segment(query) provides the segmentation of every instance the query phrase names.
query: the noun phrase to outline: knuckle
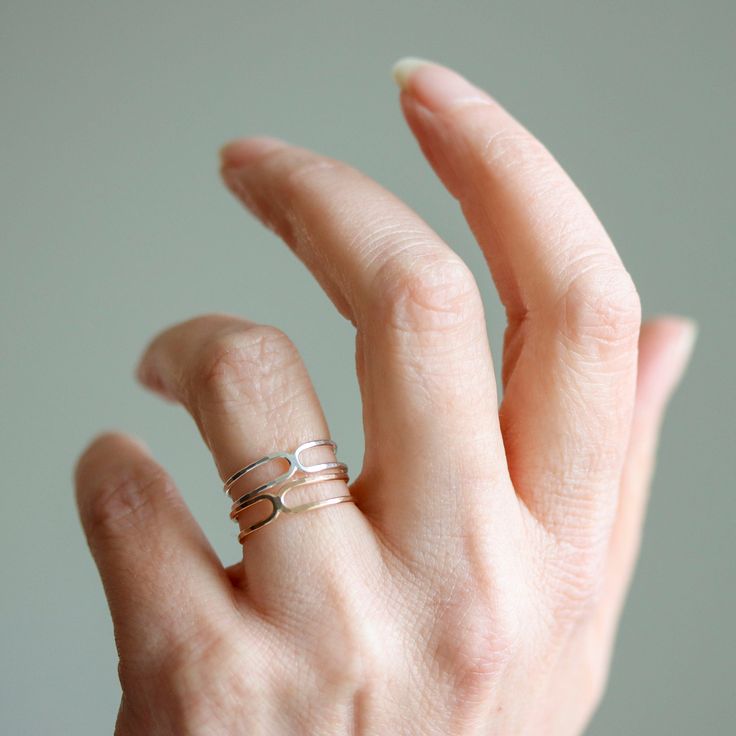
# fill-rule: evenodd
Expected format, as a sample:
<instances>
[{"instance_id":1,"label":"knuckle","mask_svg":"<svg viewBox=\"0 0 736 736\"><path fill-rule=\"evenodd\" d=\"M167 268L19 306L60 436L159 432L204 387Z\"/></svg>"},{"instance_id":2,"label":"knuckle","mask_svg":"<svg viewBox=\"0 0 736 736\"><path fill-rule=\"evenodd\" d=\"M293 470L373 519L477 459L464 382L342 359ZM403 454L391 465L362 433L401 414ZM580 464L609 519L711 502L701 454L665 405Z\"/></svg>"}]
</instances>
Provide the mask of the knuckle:
<instances>
[{"instance_id":1,"label":"knuckle","mask_svg":"<svg viewBox=\"0 0 736 736\"><path fill-rule=\"evenodd\" d=\"M447 671L457 697L465 704L487 702L487 698L507 664L511 661L518 648L518 622L503 614L496 605L477 601L465 606L443 622L443 633L437 650L442 668Z\"/></svg>"},{"instance_id":2,"label":"knuckle","mask_svg":"<svg viewBox=\"0 0 736 736\"><path fill-rule=\"evenodd\" d=\"M313 178L319 176L320 172L353 171L349 165L336 159L309 153L292 164L284 176L282 185L286 196L299 197Z\"/></svg>"},{"instance_id":3,"label":"knuckle","mask_svg":"<svg viewBox=\"0 0 736 736\"><path fill-rule=\"evenodd\" d=\"M620 265L601 265L597 263L580 270L570 281L560 299L557 312L563 334L576 343L590 343L602 349L628 350L636 346L641 324L641 307L639 295L628 272Z\"/></svg>"},{"instance_id":4,"label":"knuckle","mask_svg":"<svg viewBox=\"0 0 736 736\"><path fill-rule=\"evenodd\" d=\"M136 468L127 469L115 475L104 478L91 489L84 503L84 513L88 538L93 541L114 539L148 526L155 515L160 504L166 504L176 498L176 491L172 481L161 468L151 465L144 465Z\"/></svg>"},{"instance_id":5,"label":"knuckle","mask_svg":"<svg viewBox=\"0 0 736 736\"><path fill-rule=\"evenodd\" d=\"M516 167L528 168L535 171L539 171L541 165L546 165L550 158L550 154L544 145L536 138L524 130L517 127L509 127L496 130L484 140L481 146L481 159L489 169Z\"/></svg>"},{"instance_id":6,"label":"knuckle","mask_svg":"<svg viewBox=\"0 0 736 736\"><path fill-rule=\"evenodd\" d=\"M239 405L245 402L257 402L287 389L289 368L301 364L297 349L288 337L278 328L268 325L256 325L245 330L216 337L202 352L199 364L195 367L186 390L192 403L196 405L203 401L216 406Z\"/></svg>"},{"instance_id":7,"label":"knuckle","mask_svg":"<svg viewBox=\"0 0 736 736\"><path fill-rule=\"evenodd\" d=\"M334 696L338 697L384 679L385 669L382 656L377 650L367 631L358 631L354 625L351 632L343 631L342 635L337 637L333 644L328 646L329 651L325 651L324 647L319 651L320 669L323 686L332 690Z\"/></svg>"},{"instance_id":8,"label":"knuckle","mask_svg":"<svg viewBox=\"0 0 736 736\"><path fill-rule=\"evenodd\" d=\"M523 644L522 633L528 633L528 612L518 605L518 588L515 595L509 595L509 587L499 584L493 569L485 562L479 565L474 563L465 573L459 573L459 580L466 579L442 594L442 615L437 618L435 631L439 632L436 649L440 666L447 674L459 699L465 704L487 702L487 698L508 664L517 657ZM521 578L515 578L516 583L526 585Z\"/></svg>"},{"instance_id":9,"label":"knuckle","mask_svg":"<svg viewBox=\"0 0 736 736\"><path fill-rule=\"evenodd\" d=\"M298 255L302 249L308 247L310 227L306 221L312 208L312 198L315 188L339 186L346 176L355 171L347 164L338 160L305 151L297 151L290 149L271 153L275 167L274 191L261 192L253 188L241 194L268 228L279 234ZM323 173L327 179L322 178Z\"/></svg>"},{"instance_id":10,"label":"knuckle","mask_svg":"<svg viewBox=\"0 0 736 736\"><path fill-rule=\"evenodd\" d=\"M202 626L182 640L170 643L165 652L136 660L126 655L120 659L118 673L123 691L133 701L163 701L168 704L164 714L155 715L166 718L171 733L197 733L210 732L213 727L218 727L227 732L232 716L227 705L235 700L243 702L256 702L260 694L257 682L238 676L245 666L249 671L257 666L250 648L242 646L232 638L232 631L219 630L216 626L210 624ZM213 670L221 673L217 679L212 678Z\"/></svg>"},{"instance_id":11,"label":"knuckle","mask_svg":"<svg viewBox=\"0 0 736 736\"><path fill-rule=\"evenodd\" d=\"M344 591L340 593L327 591L333 613L330 622L315 622L315 640L319 642L319 648L311 651L313 671L319 672L322 690L330 690L334 697L344 697L362 688L386 681L389 667L385 637L393 635L390 628L379 630L378 623L362 615L369 600L361 594L353 602L343 601Z\"/></svg>"},{"instance_id":12,"label":"knuckle","mask_svg":"<svg viewBox=\"0 0 736 736\"><path fill-rule=\"evenodd\" d=\"M224 663L236 658L236 654L243 654L234 644L227 631L220 631L216 624L209 623L198 628L175 646L171 646L158 663L158 667L164 671L173 691L181 695L183 700L187 701L190 694L203 686L199 678L205 673L210 672L217 668L218 663Z\"/></svg>"},{"instance_id":13,"label":"knuckle","mask_svg":"<svg viewBox=\"0 0 736 736\"><path fill-rule=\"evenodd\" d=\"M408 252L404 257L388 263L379 275L380 288L376 290L391 325L397 330L424 333L449 332L477 324L483 313L482 301L475 278L467 265L458 257L451 254L431 254L422 253L413 258Z\"/></svg>"}]
</instances>

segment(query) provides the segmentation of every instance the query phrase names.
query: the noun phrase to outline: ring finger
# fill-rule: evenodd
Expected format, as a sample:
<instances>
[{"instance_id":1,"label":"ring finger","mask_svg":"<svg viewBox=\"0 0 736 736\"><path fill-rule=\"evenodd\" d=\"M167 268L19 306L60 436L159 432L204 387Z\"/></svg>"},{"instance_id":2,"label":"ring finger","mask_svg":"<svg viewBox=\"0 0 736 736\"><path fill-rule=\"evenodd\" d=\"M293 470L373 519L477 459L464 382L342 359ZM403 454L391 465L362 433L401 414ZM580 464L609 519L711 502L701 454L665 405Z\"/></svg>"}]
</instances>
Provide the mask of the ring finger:
<instances>
[{"instance_id":1,"label":"ring finger","mask_svg":"<svg viewBox=\"0 0 736 736\"><path fill-rule=\"evenodd\" d=\"M308 440L329 438L327 423L305 367L293 343L278 329L225 315L209 315L181 323L162 332L148 347L139 365L139 379L149 388L184 405L192 415L213 455L223 480L257 459L274 452L291 451ZM249 594L259 606L276 612L281 609L285 592L292 601L324 598L314 595L315 586L325 585L325 596L346 565L355 569L370 563L373 534L368 523L354 504L342 503L330 508L296 516L282 514L270 525L246 537L245 578ZM292 490L286 500L292 507L303 501L343 496L349 492L344 480L328 480ZM282 473L279 461L273 461L238 481L231 489L233 499ZM268 516L271 510L269 502L260 502L238 518L244 528ZM306 464L335 461L331 451L325 446L310 449L299 459ZM309 588L309 596L298 595L301 588Z\"/></svg>"}]
</instances>

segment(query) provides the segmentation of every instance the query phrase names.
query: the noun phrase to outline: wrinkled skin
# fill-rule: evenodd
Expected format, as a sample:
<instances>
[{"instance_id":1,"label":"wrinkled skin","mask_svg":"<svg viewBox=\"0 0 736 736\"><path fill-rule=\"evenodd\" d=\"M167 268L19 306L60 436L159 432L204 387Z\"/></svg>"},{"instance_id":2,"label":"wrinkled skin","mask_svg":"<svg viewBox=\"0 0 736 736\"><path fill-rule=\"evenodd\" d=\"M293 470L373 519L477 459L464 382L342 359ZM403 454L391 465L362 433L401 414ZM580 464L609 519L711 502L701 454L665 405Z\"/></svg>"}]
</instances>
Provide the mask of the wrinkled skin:
<instances>
[{"instance_id":1,"label":"wrinkled skin","mask_svg":"<svg viewBox=\"0 0 736 736\"><path fill-rule=\"evenodd\" d=\"M640 325L640 298L604 228L552 155L493 99L448 68L429 63L403 62L396 68L403 114L436 175L458 201L489 266L509 320L502 351L503 401L499 404L479 287L467 266L416 213L369 178L343 163L269 137L235 141L222 150L222 177L239 200L291 247L355 329L366 446L362 474L348 487L356 502L279 519L246 538L244 560L224 569L167 475L139 442L117 433L98 437L79 459L75 481L81 519L103 582L114 622L123 694L116 735L351 734L361 735L578 734L584 729L604 690L616 625L633 568L662 415L688 359L694 332L689 320L666 316ZM150 343L137 372L143 385L190 410L223 478L262 455L330 434L298 350L279 329L221 313L193 319L165 330ZM345 494L346 482L333 480L309 487L310 498ZM313 457L333 458L323 447Z\"/></svg>"}]
</instances>

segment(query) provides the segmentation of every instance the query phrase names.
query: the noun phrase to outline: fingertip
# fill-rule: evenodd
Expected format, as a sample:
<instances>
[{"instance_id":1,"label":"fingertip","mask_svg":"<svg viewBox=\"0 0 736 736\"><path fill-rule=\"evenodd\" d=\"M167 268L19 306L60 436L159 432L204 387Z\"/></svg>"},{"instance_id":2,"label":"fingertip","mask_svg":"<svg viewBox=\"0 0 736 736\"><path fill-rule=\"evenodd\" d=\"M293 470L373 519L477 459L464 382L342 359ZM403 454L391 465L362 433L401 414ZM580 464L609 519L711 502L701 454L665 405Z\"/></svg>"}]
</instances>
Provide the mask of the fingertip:
<instances>
[{"instance_id":1,"label":"fingertip","mask_svg":"<svg viewBox=\"0 0 736 736\"><path fill-rule=\"evenodd\" d=\"M392 76L402 91L433 112L442 112L457 105L472 102L490 103L494 101L488 93L478 87L454 69L432 61L415 57L404 57L396 62L392 68Z\"/></svg>"},{"instance_id":2,"label":"fingertip","mask_svg":"<svg viewBox=\"0 0 736 736\"><path fill-rule=\"evenodd\" d=\"M429 60L417 57L407 56L399 59L394 63L391 69L391 76L401 90L406 90L410 79L414 72L423 66L434 63Z\"/></svg>"},{"instance_id":3,"label":"fingertip","mask_svg":"<svg viewBox=\"0 0 736 736\"><path fill-rule=\"evenodd\" d=\"M640 349L671 354L676 353L679 362L687 362L693 350L699 330L698 323L691 318L677 315L664 314L647 320L642 325L640 341Z\"/></svg>"},{"instance_id":4,"label":"fingertip","mask_svg":"<svg viewBox=\"0 0 736 736\"><path fill-rule=\"evenodd\" d=\"M138 452L142 451L149 455L148 446L141 440L134 436L115 429L108 429L94 434L80 454L77 460L76 468L91 463L101 455L118 457L123 452L133 449Z\"/></svg>"},{"instance_id":5,"label":"fingertip","mask_svg":"<svg viewBox=\"0 0 736 736\"><path fill-rule=\"evenodd\" d=\"M684 317L680 317L675 320L678 324L680 333L679 338L680 351L685 355L685 362L688 362L692 355L699 333L699 324L693 319Z\"/></svg>"},{"instance_id":6,"label":"fingertip","mask_svg":"<svg viewBox=\"0 0 736 736\"><path fill-rule=\"evenodd\" d=\"M158 373L151 364L145 355L139 362L136 367L134 373L135 380L144 388L157 393L161 393L164 388Z\"/></svg>"},{"instance_id":7,"label":"fingertip","mask_svg":"<svg viewBox=\"0 0 736 736\"><path fill-rule=\"evenodd\" d=\"M152 354L153 352L152 347L157 343L155 341L145 350L134 371L134 376L136 381L145 389L155 394L166 401L173 403L178 403L176 398L164 382L159 371L156 366Z\"/></svg>"},{"instance_id":8,"label":"fingertip","mask_svg":"<svg viewBox=\"0 0 736 736\"><path fill-rule=\"evenodd\" d=\"M647 405L664 406L672 393L680 382L690 361L698 333L698 324L692 319L676 315L663 315L646 321L642 327L639 344L638 397Z\"/></svg>"},{"instance_id":9,"label":"fingertip","mask_svg":"<svg viewBox=\"0 0 736 736\"><path fill-rule=\"evenodd\" d=\"M73 478L78 499L80 490L89 485L101 472L113 469L117 466L126 463L131 454L150 456L150 452L146 444L136 437L114 429L99 432L92 437L78 456L74 465Z\"/></svg>"},{"instance_id":10,"label":"fingertip","mask_svg":"<svg viewBox=\"0 0 736 736\"><path fill-rule=\"evenodd\" d=\"M255 162L262 156L273 150L286 147L288 143L281 139L269 136L255 136L246 138L236 139L227 143L220 148L219 155L221 170L225 170L243 167Z\"/></svg>"}]
</instances>

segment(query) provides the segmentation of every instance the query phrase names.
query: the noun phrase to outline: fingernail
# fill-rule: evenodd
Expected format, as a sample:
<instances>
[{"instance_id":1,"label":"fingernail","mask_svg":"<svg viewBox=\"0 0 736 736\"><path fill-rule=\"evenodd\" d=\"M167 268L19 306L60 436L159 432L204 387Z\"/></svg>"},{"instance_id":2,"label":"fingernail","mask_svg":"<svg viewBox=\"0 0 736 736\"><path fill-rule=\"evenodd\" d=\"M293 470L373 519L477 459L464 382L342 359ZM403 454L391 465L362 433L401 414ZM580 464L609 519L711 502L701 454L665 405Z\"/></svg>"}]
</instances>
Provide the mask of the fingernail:
<instances>
[{"instance_id":1,"label":"fingernail","mask_svg":"<svg viewBox=\"0 0 736 736\"><path fill-rule=\"evenodd\" d=\"M699 331L699 327L697 322L688 318L683 318L683 331L680 340L680 349L683 368L687 365L692 354Z\"/></svg>"},{"instance_id":2,"label":"fingernail","mask_svg":"<svg viewBox=\"0 0 736 736\"><path fill-rule=\"evenodd\" d=\"M415 57L405 57L398 60L392 67L392 76L401 89L433 112L441 112L463 103L472 102L493 103L493 98L453 70L431 61Z\"/></svg>"},{"instance_id":3,"label":"fingernail","mask_svg":"<svg viewBox=\"0 0 736 736\"><path fill-rule=\"evenodd\" d=\"M243 139L239 139L229 142L220 149L219 154L222 168L233 168L242 167L254 162L269 151L289 145L284 141L275 137L260 136Z\"/></svg>"},{"instance_id":4,"label":"fingernail","mask_svg":"<svg viewBox=\"0 0 736 736\"><path fill-rule=\"evenodd\" d=\"M432 62L427 60L416 57L403 57L396 61L391 70L391 73L394 80L401 89L407 89L408 80L415 70L425 65L432 64Z\"/></svg>"},{"instance_id":5,"label":"fingernail","mask_svg":"<svg viewBox=\"0 0 736 736\"><path fill-rule=\"evenodd\" d=\"M689 364L698 332L698 325L694 320L684 317L677 317L672 319L679 324L679 334L676 339L670 342L668 361L670 374L670 391L674 389L680 382Z\"/></svg>"}]
</instances>

